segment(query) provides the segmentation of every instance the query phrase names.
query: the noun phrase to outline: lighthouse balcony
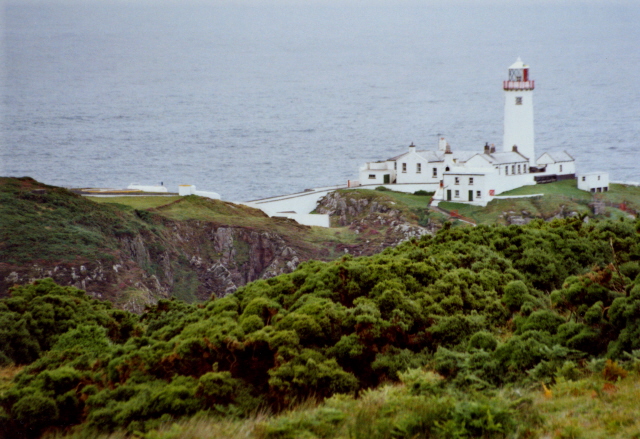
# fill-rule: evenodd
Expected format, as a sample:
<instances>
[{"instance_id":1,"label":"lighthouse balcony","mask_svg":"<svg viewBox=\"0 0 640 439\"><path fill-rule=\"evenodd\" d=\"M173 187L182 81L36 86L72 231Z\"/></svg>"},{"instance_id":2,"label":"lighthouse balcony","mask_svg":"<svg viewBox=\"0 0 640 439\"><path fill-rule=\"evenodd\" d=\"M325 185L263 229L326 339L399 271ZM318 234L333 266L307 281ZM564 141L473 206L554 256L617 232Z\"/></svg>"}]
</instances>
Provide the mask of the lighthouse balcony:
<instances>
[{"instance_id":1,"label":"lighthouse balcony","mask_svg":"<svg viewBox=\"0 0 640 439\"><path fill-rule=\"evenodd\" d=\"M503 81L503 86L504 90L509 91L530 90L534 90L534 81Z\"/></svg>"}]
</instances>

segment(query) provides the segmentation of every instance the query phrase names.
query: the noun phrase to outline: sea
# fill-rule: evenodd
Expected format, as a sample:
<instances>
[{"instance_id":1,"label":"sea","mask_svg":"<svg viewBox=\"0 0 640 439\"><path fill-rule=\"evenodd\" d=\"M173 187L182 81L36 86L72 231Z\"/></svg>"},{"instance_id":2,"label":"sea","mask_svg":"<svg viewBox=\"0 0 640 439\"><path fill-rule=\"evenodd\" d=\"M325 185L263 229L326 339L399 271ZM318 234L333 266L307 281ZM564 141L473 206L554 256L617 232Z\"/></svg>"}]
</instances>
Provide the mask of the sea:
<instances>
[{"instance_id":1,"label":"sea","mask_svg":"<svg viewBox=\"0 0 640 439\"><path fill-rule=\"evenodd\" d=\"M168 1L122 0L0 0L0 176L31 177L44 183L66 187L126 188L130 183L161 184L176 192L179 184L194 184L198 190L218 192L225 201L245 201L355 181L361 164L402 154L412 142L420 149L436 149L438 137L445 136L453 149L482 151L485 142L502 147L504 99L502 88L509 66L521 56L535 82L534 100L536 152L566 150L576 159L578 171L609 171L613 181L640 181L640 5L639 1L409 0Z\"/></svg>"}]
</instances>

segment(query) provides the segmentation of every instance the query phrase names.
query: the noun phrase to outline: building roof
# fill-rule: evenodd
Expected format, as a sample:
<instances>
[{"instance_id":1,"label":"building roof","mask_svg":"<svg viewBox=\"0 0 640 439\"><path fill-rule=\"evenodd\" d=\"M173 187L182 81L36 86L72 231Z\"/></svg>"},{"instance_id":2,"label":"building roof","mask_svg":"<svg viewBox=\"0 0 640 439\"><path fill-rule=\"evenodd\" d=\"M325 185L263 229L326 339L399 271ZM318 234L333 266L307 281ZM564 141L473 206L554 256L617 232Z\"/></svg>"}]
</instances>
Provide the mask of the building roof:
<instances>
[{"instance_id":1,"label":"building roof","mask_svg":"<svg viewBox=\"0 0 640 439\"><path fill-rule=\"evenodd\" d=\"M575 159L569 154L565 151L556 151L552 152L546 152L541 155L537 160L536 162L539 162L546 154L554 163L563 162L575 161Z\"/></svg>"},{"instance_id":2,"label":"building roof","mask_svg":"<svg viewBox=\"0 0 640 439\"><path fill-rule=\"evenodd\" d=\"M483 158L493 165L498 165L515 163L528 162L528 158L524 156L518 152L509 151L507 152L497 152L489 154L483 153L474 154Z\"/></svg>"}]
</instances>

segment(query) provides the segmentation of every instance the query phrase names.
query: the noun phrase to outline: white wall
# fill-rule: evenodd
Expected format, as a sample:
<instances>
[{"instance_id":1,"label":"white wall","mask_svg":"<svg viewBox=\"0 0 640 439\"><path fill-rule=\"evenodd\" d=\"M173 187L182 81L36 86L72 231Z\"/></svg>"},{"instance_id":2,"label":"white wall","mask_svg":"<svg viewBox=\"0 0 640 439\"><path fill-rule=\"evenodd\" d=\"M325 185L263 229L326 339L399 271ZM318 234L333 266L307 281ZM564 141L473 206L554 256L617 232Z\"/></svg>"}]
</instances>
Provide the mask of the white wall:
<instances>
[{"instance_id":1,"label":"white wall","mask_svg":"<svg viewBox=\"0 0 640 439\"><path fill-rule=\"evenodd\" d=\"M272 216L277 217L284 217L292 219L301 224L309 226L330 227L330 216L327 214L299 214L279 213Z\"/></svg>"},{"instance_id":2,"label":"white wall","mask_svg":"<svg viewBox=\"0 0 640 439\"><path fill-rule=\"evenodd\" d=\"M353 189L367 189L372 190L379 186L383 186L391 190L400 192L409 193L413 193L419 190L423 190L429 192L435 192L439 187L439 181L436 183L416 183L394 184L383 184L379 185L369 184L371 185L366 184L361 186Z\"/></svg>"},{"instance_id":3,"label":"white wall","mask_svg":"<svg viewBox=\"0 0 640 439\"><path fill-rule=\"evenodd\" d=\"M585 173L577 175L578 189L591 192L601 192L609 190L609 174L606 172L593 172L591 173Z\"/></svg>"},{"instance_id":4,"label":"white wall","mask_svg":"<svg viewBox=\"0 0 640 439\"><path fill-rule=\"evenodd\" d=\"M389 181L392 182L395 178L395 172L393 169L393 165L389 162L370 162L359 168L359 181L363 184L383 184L384 180L384 175L389 175ZM373 176L373 178L369 177Z\"/></svg>"},{"instance_id":5,"label":"white wall","mask_svg":"<svg viewBox=\"0 0 640 439\"><path fill-rule=\"evenodd\" d=\"M486 175L478 174L466 174L461 172L448 174L444 175L443 186L444 184L442 195L444 201L458 202L484 206L489 202L491 198L489 194L490 181L497 175L492 173ZM469 191L472 191L472 201L469 201ZM448 199L448 194L451 190L451 200Z\"/></svg>"},{"instance_id":6,"label":"white wall","mask_svg":"<svg viewBox=\"0 0 640 439\"><path fill-rule=\"evenodd\" d=\"M128 189L137 190L144 192L160 193L164 193L168 192L167 188L161 185L145 185L133 183L128 186Z\"/></svg>"},{"instance_id":7,"label":"white wall","mask_svg":"<svg viewBox=\"0 0 640 439\"><path fill-rule=\"evenodd\" d=\"M320 198L338 189L345 189L347 185L342 185L323 188L318 188L311 191L275 197L247 202L239 203L253 207L261 210L270 216L284 212L294 212L297 214L308 214L315 209Z\"/></svg>"},{"instance_id":8,"label":"white wall","mask_svg":"<svg viewBox=\"0 0 640 439\"><path fill-rule=\"evenodd\" d=\"M542 173L538 173L535 175L562 175L575 174L576 170L575 161L569 162L555 162L546 164L546 170Z\"/></svg>"},{"instance_id":9,"label":"white wall","mask_svg":"<svg viewBox=\"0 0 640 439\"><path fill-rule=\"evenodd\" d=\"M432 168L437 166L431 166L427 160L415 152L415 147L410 148L410 152L397 160L396 183L422 183L435 182L439 178L432 178ZM420 172L418 172L417 164L420 164ZM406 171L403 171L403 164L406 165ZM440 171L438 175L442 175Z\"/></svg>"},{"instance_id":10,"label":"white wall","mask_svg":"<svg viewBox=\"0 0 640 439\"><path fill-rule=\"evenodd\" d=\"M533 90L520 90L516 91L508 90L505 93L505 102L504 125L503 149L505 152L511 151L513 146L517 145L519 153L529 158L530 166L535 166L534 131L533 94ZM516 104L516 97L522 98L522 105Z\"/></svg>"}]
</instances>

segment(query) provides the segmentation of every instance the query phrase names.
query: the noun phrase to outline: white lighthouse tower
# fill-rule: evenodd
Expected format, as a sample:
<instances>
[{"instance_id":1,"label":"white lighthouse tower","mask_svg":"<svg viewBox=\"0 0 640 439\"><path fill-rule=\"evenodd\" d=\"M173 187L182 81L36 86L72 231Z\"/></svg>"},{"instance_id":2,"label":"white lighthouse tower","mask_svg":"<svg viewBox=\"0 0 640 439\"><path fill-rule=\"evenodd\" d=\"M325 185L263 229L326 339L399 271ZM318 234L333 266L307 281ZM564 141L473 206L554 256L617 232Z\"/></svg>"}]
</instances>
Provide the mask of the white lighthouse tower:
<instances>
[{"instance_id":1,"label":"white lighthouse tower","mask_svg":"<svg viewBox=\"0 0 640 439\"><path fill-rule=\"evenodd\" d=\"M529 66L524 64L519 57L516 62L509 67L509 77L507 81L503 81L503 88L505 92L505 101L503 151L512 151L516 145L517 151L529 159L529 166L536 166L535 160L534 137L533 97L534 83L529 76Z\"/></svg>"}]
</instances>

